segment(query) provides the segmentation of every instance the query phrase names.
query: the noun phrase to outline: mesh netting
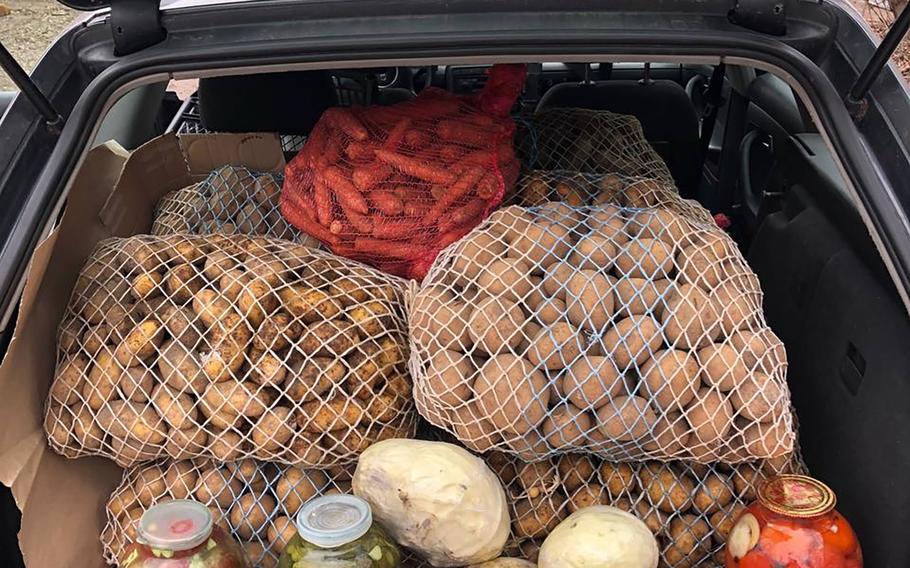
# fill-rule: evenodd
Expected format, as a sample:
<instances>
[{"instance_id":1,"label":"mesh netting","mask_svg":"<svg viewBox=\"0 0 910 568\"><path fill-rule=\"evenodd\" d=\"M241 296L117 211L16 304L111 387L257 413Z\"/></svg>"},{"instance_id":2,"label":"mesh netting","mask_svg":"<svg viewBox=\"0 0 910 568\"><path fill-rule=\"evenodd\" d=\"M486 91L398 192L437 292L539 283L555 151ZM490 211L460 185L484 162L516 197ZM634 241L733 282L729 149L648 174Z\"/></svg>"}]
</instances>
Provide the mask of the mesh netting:
<instances>
[{"instance_id":1,"label":"mesh netting","mask_svg":"<svg viewBox=\"0 0 910 568\"><path fill-rule=\"evenodd\" d=\"M279 205L280 189L283 179L282 174L250 172L247 168L228 165L211 172L204 181L168 193L158 203L155 211L151 234L155 235L190 234L227 234L260 235L289 240L318 247L318 241L298 231L285 220L281 214Z\"/></svg>"},{"instance_id":2,"label":"mesh netting","mask_svg":"<svg viewBox=\"0 0 910 568\"><path fill-rule=\"evenodd\" d=\"M617 173L627 176L640 176L656 179L673 188L673 179L665 163L645 138L641 125L635 116L616 114L610 112L575 108L550 108L519 119L516 140L516 151L525 169L556 170L567 170L602 174Z\"/></svg>"},{"instance_id":3,"label":"mesh netting","mask_svg":"<svg viewBox=\"0 0 910 568\"><path fill-rule=\"evenodd\" d=\"M628 511L642 520L656 536L660 550L660 566L667 568L689 568L695 566L724 566L723 551L725 540L739 513L755 499L754 487L764 478L780 473L803 473L804 469L799 460L791 456L730 466L697 464L678 462L616 463L576 454L530 463L496 451L486 455L486 461L503 482L510 504L512 532L506 552L536 561L538 550L544 539L565 517L580 508L595 505L610 505Z\"/></svg>"},{"instance_id":4,"label":"mesh netting","mask_svg":"<svg viewBox=\"0 0 910 568\"><path fill-rule=\"evenodd\" d=\"M280 207L286 218L304 232L315 237L335 253L376 266L390 273L420 280L440 249L464 235L500 203L507 188L514 184L519 167L512 145L514 123L506 114L522 84L521 77L512 78L505 115L486 112L483 103L469 97L460 97L435 88L424 89L416 99L389 106L334 108L325 112L300 153L287 165ZM499 66L493 68L488 88L495 89L494 73L503 69Z\"/></svg>"},{"instance_id":5,"label":"mesh netting","mask_svg":"<svg viewBox=\"0 0 910 568\"><path fill-rule=\"evenodd\" d=\"M409 315L414 396L420 414L476 451L503 450L532 459L585 450L616 461L655 459L734 463L780 456L793 450L794 432L786 382L786 355L780 341L763 321L760 285L730 238L712 223L704 210L652 179L627 180L616 176L587 179L601 190L610 178L610 199L599 197L597 205L574 208L558 201L527 209L515 206L498 210L468 236L441 252L412 302ZM554 188L565 181L565 174L536 172L534 180Z\"/></svg>"},{"instance_id":6,"label":"mesh netting","mask_svg":"<svg viewBox=\"0 0 910 568\"><path fill-rule=\"evenodd\" d=\"M45 428L52 449L68 457L102 454L124 465L170 456L176 459L208 457L225 461L251 457L288 463L321 466L350 462L374 440L411 435L416 422L406 364L408 350L403 305L404 281L300 244L265 237L172 235L163 237L145 236L101 241L80 274L59 331L57 370L48 398Z\"/></svg>"}]
</instances>

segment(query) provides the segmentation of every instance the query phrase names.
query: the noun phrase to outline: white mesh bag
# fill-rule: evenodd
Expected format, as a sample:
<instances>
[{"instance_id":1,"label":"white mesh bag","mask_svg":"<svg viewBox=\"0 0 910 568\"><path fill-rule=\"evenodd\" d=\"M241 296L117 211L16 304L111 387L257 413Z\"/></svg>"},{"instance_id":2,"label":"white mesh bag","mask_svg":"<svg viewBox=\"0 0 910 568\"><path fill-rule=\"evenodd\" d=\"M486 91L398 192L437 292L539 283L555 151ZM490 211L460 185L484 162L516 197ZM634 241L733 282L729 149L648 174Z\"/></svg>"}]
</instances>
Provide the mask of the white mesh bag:
<instances>
[{"instance_id":1,"label":"white mesh bag","mask_svg":"<svg viewBox=\"0 0 910 568\"><path fill-rule=\"evenodd\" d=\"M406 363L408 349L403 300L405 281L297 243L263 237L170 235L105 240L99 244L78 278L59 331L57 371L47 399L45 428L52 449L68 457L101 454L125 465L169 456L176 459L207 457L226 461L249 457L317 467L350 462L374 440L411 435L416 421Z\"/></svg>"},{"instance_id":2,"label":"white mesh bag","mask_svg":"<svg viewBox=\"0 0 910 568\"><path fill-rule=\"evenodd\" d=\"M652 179L625 179L618 176L587 176L590 193L580 208L553 201L534 208L509 207L495 212L483 224L439 255L408 310L416 407L424 417L479 452L494 449L540 458L571 451L587 451L618 461L651 459L738 462L779 456L792 451L794 439L783 345L763 321L760 285L730 238L715 226L705 210L682 199L670 187ZM566 173L536 174L534 180L554 188L566 179Z\"/></svg>"}]
</instances>

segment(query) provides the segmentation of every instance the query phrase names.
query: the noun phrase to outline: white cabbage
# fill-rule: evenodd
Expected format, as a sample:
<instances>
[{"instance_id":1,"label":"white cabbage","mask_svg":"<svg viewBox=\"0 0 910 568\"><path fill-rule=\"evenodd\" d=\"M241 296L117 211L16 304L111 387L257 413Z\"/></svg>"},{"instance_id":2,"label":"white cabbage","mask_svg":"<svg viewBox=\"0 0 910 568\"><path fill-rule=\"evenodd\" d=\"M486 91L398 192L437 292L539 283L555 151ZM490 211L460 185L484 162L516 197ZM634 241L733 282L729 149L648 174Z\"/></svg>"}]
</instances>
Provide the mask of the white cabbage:
<instances>
[{"instance_id":1,"label":"white cabbage","mask_svg":"<svg viewBox=\"0 0 910 568\"><path fill-rule=\"evenodd\" d=\"M503 557L497 559L469 566L468 568L537 568L536 564L520 559Z\"/></svg>"},{"instance_id":2,"label":"white cabbage","mask_svg":"<svg viewBox=\"0 0 910 568\"><path fill-rule=\"evenodd\" d=\"M580 509L561 522L548 536L541 547L538 562L538 568L657 568L659 551L656 540L645 524L634 515L613 507L603 506L593 506Z\"/></svg>"},{"instance_id":3,"label":"white cabbage","mask_svg":"<svg viewBox=\"0 0 910 568\"><path fill-rule=\"evenodd\" d=\"M504 490L498 478L483 461L462 448L446 443L404 439L391 439L374 444L361 455L352 481L353 493L369 502L374 517L387 529L398 542L420 553L435 567L464 566L496 558L501 554L510 530L510 519Z\"/></svg>"}]
</instances>

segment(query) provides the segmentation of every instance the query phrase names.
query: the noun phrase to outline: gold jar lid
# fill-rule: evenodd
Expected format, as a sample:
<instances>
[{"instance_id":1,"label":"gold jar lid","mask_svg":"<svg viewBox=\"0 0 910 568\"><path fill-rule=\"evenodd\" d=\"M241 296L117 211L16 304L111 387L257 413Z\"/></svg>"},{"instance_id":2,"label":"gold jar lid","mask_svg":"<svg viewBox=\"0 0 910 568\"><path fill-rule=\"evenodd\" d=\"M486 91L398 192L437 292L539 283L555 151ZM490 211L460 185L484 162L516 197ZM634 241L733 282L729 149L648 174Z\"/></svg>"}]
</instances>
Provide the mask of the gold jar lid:
<instances>
[{"instance_id":1,"label":"gold jar lid","mask_svg":"<svg viewBox=\"0 0 910 568\"><path fill-rule=\"evenodd\" d=\"M791 517L804 518L820 516L834 509L836 502L836 494L826 485L810 476L792 475L780 475L766 480L759 485L757 492L758 499L761 504L772 512Z\"/></svg>"}]
</instances>

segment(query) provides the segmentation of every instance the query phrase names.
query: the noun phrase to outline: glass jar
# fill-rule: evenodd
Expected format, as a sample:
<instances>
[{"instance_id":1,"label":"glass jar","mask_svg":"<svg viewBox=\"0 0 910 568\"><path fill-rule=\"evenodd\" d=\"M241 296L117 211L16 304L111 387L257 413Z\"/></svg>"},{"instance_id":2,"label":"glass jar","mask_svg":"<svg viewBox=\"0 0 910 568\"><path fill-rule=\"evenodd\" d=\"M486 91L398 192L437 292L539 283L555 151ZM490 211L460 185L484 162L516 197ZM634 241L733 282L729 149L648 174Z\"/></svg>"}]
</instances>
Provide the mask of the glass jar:
<instances>
[{"instance_id":1,"label":"glass jar","mask_svg":"<svg viewBox=\"0 0 910 568\"><path fill-rule=\"evenodd\" d=\"M141 516L137 529L137 541L125 551L122 568L250 568L251 564L239 544L214 523L209 509L200 503L190 500L172 500L152 506Z\"/></svg>"},{"instance_id":2,"label":"glass jar","mask_svg":"<svg viewBox=\"0 0 910 568\"><path fill-rule=\"evenodd\" d=\"M334 494L316 498L306 503L297 515L296 522L297 534L293 536L286 546L279 560L278 568L396 568L400 566L401 558L400 551L379 524L373 523L369 503L355 496Z\"/></svg>"},{"instance_id":3,"label":"glass jar","mask_svg":"<svg viewBox=\"0 0 910 568\"><path fill-rule=\"evenodd\" d=\"M757 489L757 501L746 508L739 518L728 536L725 557L725 568L863 568L861 550L855 534L845 518L835 510L836 497L832 490L820 481L801 475L781 475L764 481Z\"/></svg>"}]
</instances>

